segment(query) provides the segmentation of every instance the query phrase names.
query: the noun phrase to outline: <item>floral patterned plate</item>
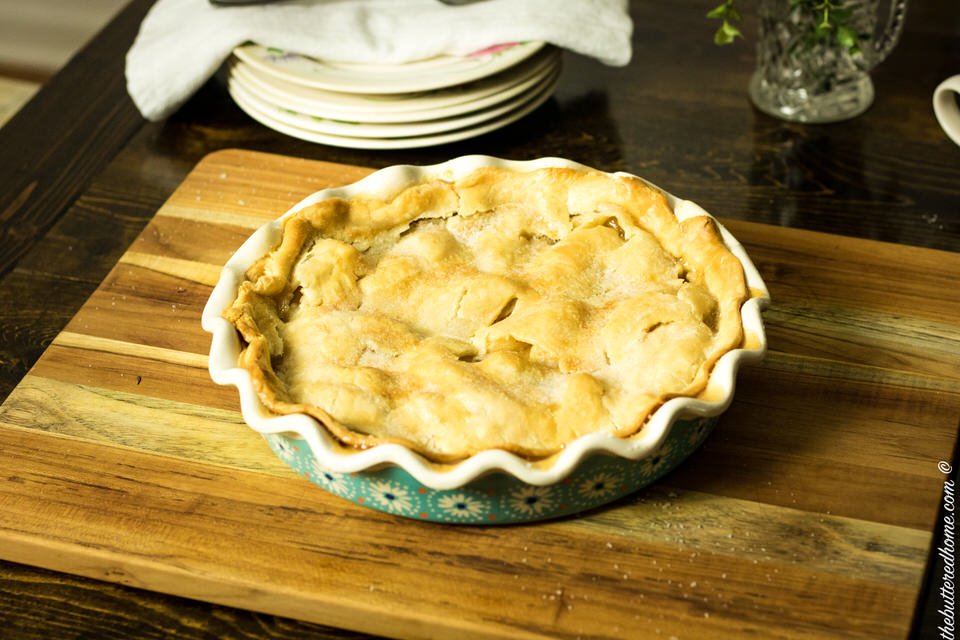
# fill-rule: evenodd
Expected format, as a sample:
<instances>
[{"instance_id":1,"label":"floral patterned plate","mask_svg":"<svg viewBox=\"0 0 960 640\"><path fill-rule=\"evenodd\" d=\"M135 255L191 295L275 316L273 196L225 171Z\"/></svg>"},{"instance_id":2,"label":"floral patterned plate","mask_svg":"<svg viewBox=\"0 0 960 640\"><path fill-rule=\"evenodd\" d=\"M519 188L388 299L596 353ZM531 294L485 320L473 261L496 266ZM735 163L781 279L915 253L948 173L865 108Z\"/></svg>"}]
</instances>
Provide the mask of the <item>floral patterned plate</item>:
<instances>
[{"instance_id":1,"label":"floral patterned plate","mask_svg":"<svg viewBox=\"0 0 960 640\"><path fill-rule=\"evenodd\" d=\"M561 65L560 51L553 47L546 47L532 57L505 71L469 83L429 91L393 94L354 94L323 90L284 81L236 59L229 66L229 76L267 100L307 115L333 119L371 123L390 123L423 121L449 117L486 108L527 91Z\"/></svg>"},{"instance_id":2,"label":"floral patterned plate","mask_svg":"<svg viewBox=\"0 0 960 640\"><path fill-rule=\"evenodd\" d=\"M536 96L552 91L556 87L560 73L558 68L524 92L482 109L450 117L414 122L386 123L371 123L314 116L299 112L292 107L259 93L237 76L228 77L228 92L235 97L240 96L246 104L254 106L264 113L272 116L276 120L306 130L324 134L365 138L408 138L418 136L430 136L449 131L458 130L476 126L516 110L532 100Z\"/></svg>"},{"instance_id":3,"label":"floral patterned plate","mask_svg":"<svg viewBox=\"0 0 960 640\"><path fill-rule=\"evenodd\" d=\"M266 126L282 133L304 140L337 147L364 149L397 149L420 148L445 144L478 136L503 127L529 114L544 102L550 98L557 84L555 80L544 89L531 96L519 106L501 115L470 126L431 134L386 138L338 135L305 128L280 119L273 108L265 108L248 99L242 92L236 91L235 84L230 90L230 94L239 107L251 117Z\"/></svg>"},{"instance_id":4,"label":"floral patterned plate","mask_svg":"<svg viewBox=\"0 0 960 640\"><path fill-rule=\"evenodd\" d=\"M544 41L501 44L466 56L440 56L423 61L392 65L341 63L319 60L249 42L235 48L232 53L242 61L278 78L305 86L335 91L368 94L385 94L424 91L466 83L491 75L520 63L544 47Z\"/></svg>"}]
</instances>

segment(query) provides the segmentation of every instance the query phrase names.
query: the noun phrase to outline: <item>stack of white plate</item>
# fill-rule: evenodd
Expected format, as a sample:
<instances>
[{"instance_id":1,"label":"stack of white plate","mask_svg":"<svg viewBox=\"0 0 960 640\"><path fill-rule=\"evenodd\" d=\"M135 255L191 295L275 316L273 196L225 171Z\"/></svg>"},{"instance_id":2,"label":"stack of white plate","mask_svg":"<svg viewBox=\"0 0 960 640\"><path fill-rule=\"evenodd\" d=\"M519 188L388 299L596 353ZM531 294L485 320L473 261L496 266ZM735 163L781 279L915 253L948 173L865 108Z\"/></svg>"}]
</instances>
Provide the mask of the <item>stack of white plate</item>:
<instances>
[{"instance_id":1,"label":"stack of white plate","mask_svg":"<svg viewBox=\"0 0 960 640\"><path fill-rule=\"evenodd\" d=\"M402 65L370 65L330 63L250 43L236 48L228 66L228 90L235 101L246 113L266 126L301 139L334 146L369 149L396 149L431 146L469 138L500 128L528 114L552 95L560 75L561 55L557 49L540 41L498 46L464 57L444 56Z\"/></svg>"}]
</instances>

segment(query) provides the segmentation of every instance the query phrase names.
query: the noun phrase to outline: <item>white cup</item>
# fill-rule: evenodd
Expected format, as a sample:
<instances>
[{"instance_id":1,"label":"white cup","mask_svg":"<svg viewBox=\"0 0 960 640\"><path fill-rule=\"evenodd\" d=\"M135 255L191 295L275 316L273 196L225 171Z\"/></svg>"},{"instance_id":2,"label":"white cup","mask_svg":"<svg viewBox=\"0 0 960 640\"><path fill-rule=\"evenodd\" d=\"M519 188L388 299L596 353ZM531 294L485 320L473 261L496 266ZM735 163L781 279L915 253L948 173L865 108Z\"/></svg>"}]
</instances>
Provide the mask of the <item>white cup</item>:
<instances>
[{"instance_id":1,"label":"white cup","mask_svg":"<svg viewBox=\"0 0 960 640\"><path fill-rule=\"evenodd\" d=\"M960 94L960 75L955 75L943 81L936 89L933 96L933 102L934 112L941 126L946 133L956 144L960 145L960 109L957 104L957 94Z\"/></svg>"}]
</instances>

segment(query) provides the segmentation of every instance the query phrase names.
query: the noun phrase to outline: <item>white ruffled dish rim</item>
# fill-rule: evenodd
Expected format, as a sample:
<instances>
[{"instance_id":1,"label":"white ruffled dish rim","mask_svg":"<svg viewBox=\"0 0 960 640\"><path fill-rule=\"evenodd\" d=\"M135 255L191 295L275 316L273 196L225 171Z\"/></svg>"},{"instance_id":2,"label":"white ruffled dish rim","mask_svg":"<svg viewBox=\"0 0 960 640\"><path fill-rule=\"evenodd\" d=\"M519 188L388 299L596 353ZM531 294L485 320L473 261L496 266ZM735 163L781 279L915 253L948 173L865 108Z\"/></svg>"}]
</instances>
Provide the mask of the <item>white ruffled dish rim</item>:
<instances>
[{"instance_id":1,"label":"white ruffled dish rim","mask_svg":"<svg viewBox=\"0 0 960 640\"><path fill-rule=\"evenodd\" d=\"M542 486L562 481L582 460L594 454L604 453L639 461L657 450L678 418L717 416L726 410L733 398L737 373L742 363L760 361L766 352L766 339L761 313L769 303L769 293L755 266L734 236L717 222L723 241L742 264L751 296L741 308L744 332L757 341L748 348L737 348L723 355L715 364L711 377L711 389L723 391L715 401L684 397L667 400L650 418L639 433L626 439L603 433L586 434L566 446L548 467L504 450L485 450L458 463L437 465L403 445L389 443L347 453L323 426L307 414L275 415L261 403L247 371L237 366L241 345L235 327L221 316L232 302L248 268L278 243L283 221L298 210L334 196L344 198L361 193L394 194L407 185L429 178L455 179L481 167L494 166L524 172L546 167L564 167L594 171L590 167L562 158L542 158L524 162L472 154L431 166L399 165L384 168L351 185L318 191L295 205L282 216L258 229L245 241L226 264L202 314L202 329L213 334L209 359L209 373L216 384L236 386L240 397L241 413L246 423L260 434L289 434L306 440L321 467L340 473L358 473L387 465L399 466L425 486L439 490L454 489L493 472L505 472L528 484ZM702 215L712 216L693 202L682 200L662 190L678 219Z\"/></svg>"}]
</instances>

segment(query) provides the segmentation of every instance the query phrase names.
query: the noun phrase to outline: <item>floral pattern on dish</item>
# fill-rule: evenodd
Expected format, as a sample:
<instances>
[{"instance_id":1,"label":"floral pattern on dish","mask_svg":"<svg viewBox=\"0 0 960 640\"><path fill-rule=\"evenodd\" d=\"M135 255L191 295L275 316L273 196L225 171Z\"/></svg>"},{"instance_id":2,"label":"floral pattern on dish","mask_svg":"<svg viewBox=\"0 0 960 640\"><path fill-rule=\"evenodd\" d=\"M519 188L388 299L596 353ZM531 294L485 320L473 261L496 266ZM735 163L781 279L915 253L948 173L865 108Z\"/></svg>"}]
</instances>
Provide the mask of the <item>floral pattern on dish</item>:
<instances>
[{"instance_id":1,"label":"floral pattern on dish","mask_svg":"<svg viewBox=\"0 0 960 640\"><path fill-rule=\"evenodd\" d=\"M559 482L545 486L530 485L503 473L484 476L456 489L437 490L424 486L400 467L387 467L359 473L337 473L320 467L305 440L276 434L264 435L265 440L278 456L303 477L333 494L359 505L414 519L461 524L504 524L536 521L570 515L611 503L654 482L681 463L708 438L717 417L677 420L660 447L649 456L636 461L598 453L586 459L571 475Z\"/></svg>"},{"instance_id":2,"label":"floral pattern on dish","mask_svg":"<svg viewBox=\"0 0 960 640\"><path fill-rule=\"evenodd\" d=\"M403 515L409 515L413 509L413 502L409 491L398 483L387 481L371 481L369 487L371 499L371 503L382 510Z\"/></svg>"},{"instance_id":3,"label":"floral pattern on dish","mask_svg":"<svg viewBox=\"0 0 960 640\"><path fill-rule=\"evenodd\" d=\"M475 497L463 492L444 492L439 495L436 501L438 511L456 521L474 520L484 514L487 510L487 506L485 502Z\"/></svg>"}]
</instances>

